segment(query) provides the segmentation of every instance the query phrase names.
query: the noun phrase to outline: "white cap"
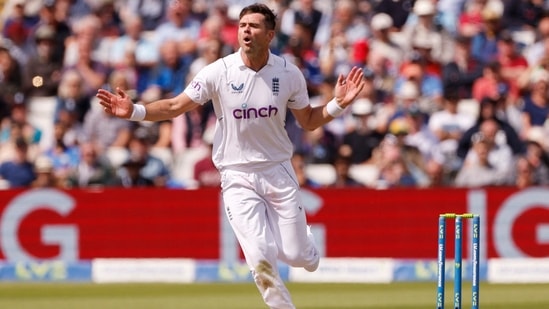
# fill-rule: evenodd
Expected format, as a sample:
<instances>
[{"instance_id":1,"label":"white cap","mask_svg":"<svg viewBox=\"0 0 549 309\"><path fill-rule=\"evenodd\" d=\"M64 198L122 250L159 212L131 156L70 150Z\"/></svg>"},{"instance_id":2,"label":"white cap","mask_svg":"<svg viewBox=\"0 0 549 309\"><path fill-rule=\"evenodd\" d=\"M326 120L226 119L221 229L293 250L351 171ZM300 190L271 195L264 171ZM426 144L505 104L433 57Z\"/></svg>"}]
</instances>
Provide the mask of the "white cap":
<instances>
[{"instance_id":1,"label":"white cap","mask_svg":"<svg viewBox=\"0 0 549 309\"><path fill-rule=\"evenodd\" d=\"M415 4L413 8L413 12L417 15L419 16L428 15L432 15L436 13L436 8L434 4L431 0L418 0Z\"/></svg>"},{"instance_id":2,"label":"white cap","mask_svg":"<svg viewBox=\"0 0 549 309\"><path fill-rule=\"evenodd\" d=\"M530 74L530 82L532 83L536 83L540 81L549 82L549 72L546 70L542 68L535 68Z\"/></svg>"},{"instance_id":3,"label":"white cap","mask_svg":"<svg viewBox=\"0 0 549 309\"><path fill-rule=\"evenodd\" d=\"M365 98L358 98L352 105L352 114L355 115L365 115L372 114L373 112L373 105L371 101L369 99Z\"/></svg>"},{"instance_id":4,"label":"white cap","mask_svg":"<svg viewBox=\"0 0 549 309\"><path fill-rule=\"evenodd\" d=\"M404 99L415 99L419 98L419 90L417 86L414 82L409 81L405 81L401 86L398 93L399 98Z\"/></svg>"},{"instance_id":5,"label":"white cap","mask_svg":"<svg viewBox=\"0 0 549 309\"><path fill-rule=\"evenodd\" d=\"M34 165L35 171L40 173L43 172L48 172L52 171L53 167L53 165L52 160L48 157L44 156L40 156L35 160Z\"/></svg>"},{"instance_id":6,"label":"white cap","mask_svg":"<svg viewBox=\"0 0 549 309\"><path fill-rule=\"evenodd\" d=\"M381 30L391 28L393 25L393 20L391 16L385 13L378 13L373 16L373 17L371 21L371 28L374 30Z\"/></svg>"},{"instance_id":7,"label":"white cap","mask_svg":"<svg viewBox=\"0 0 549 309\"><path fill-rule=\"evenodd\" d=\"M533 126L528 130L526 140L538 143L541 146L545 148L546 144L546 139L545 137L546 135L543 127L539 126Z\"/></svg>"}]
</instances>

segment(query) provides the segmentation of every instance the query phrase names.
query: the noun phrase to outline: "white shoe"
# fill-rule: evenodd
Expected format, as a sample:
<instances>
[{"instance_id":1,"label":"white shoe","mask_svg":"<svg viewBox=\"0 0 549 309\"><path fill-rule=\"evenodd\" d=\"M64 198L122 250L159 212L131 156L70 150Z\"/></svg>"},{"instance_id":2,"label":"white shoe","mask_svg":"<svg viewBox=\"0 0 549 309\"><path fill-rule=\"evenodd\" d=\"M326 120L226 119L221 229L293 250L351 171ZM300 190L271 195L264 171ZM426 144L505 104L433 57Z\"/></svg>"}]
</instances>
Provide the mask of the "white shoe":
<instances>
[{"instance_id":1,"label":"white shoe","mask_svg":"<svg viewBox=\"0 0 549 309\"><path fill-rule=\"evenodd\" d=\"M320 256L318 251L315 245L315 241L314 236L311 230L310 226L307 226L307 235L309 239L312 243L314 252L315 259L314 263L310 265L304 266L304 269L310 272L314 272L318 269L320 260Z\"/></svg>"}]
</instances>

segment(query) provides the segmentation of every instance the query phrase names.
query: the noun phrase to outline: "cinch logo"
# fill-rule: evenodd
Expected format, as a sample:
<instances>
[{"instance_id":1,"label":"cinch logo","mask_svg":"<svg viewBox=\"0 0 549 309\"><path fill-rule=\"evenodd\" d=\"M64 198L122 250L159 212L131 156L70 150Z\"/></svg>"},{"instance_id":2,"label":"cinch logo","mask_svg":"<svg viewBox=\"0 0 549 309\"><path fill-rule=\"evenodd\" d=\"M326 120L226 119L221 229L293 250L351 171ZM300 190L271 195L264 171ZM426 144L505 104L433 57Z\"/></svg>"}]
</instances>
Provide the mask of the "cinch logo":
<instances>
[{"instance_id":1,"label":"cinch logo","mask_svg":"<svg viewBox=\"0 0 549 309\"><path fill-rule=\"evenodd\" d=\"M247 108L247 104L244 103L241 105L242 109L234 109L233 114L234 118L239 119L246 119L265 118L269 117L276 116L278 112L277 108L271 105L267 107L262 107L257 109L255 108Z\"/></svg>"},{"instance_id":2,"label":"cinch logo","mask_svg":"<svg viewBox=\"0 0 549 309\"><path fill-rule=\"evenodd\" d=\"M200 91L201 87L202 86L198 83L200 82L194 81L191 82L191 87L195 89L196 91Z\"/></svg>"},{"instance_id":3,"label":"cinch logo","mask_svg":"<svg viewBox=\"0 0 549 309\"><path fill-rule=\"evenodd\" d=\"M235 86L235 85L231 83L231 87L233 91L233 93L241 93L243 89L244 85L244 83L240 84L239 86Z\"/></svg>"}]
</instances>

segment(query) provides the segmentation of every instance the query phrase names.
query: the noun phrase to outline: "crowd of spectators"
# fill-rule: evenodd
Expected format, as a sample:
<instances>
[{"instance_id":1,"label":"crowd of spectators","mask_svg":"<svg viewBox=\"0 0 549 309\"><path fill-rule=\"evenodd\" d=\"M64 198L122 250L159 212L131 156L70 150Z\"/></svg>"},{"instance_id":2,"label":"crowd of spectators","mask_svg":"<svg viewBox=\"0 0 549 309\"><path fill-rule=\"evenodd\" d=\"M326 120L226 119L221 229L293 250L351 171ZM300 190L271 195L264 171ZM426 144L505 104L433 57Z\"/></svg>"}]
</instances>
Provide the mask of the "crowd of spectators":
<instances>
[{"instance_id":1,"label":"crowd of spectators","mask_svg":"<svg viewBox=\"0 0 549 309\"><path fill-rule=\"evenodd\" d=\"M264 0L279 16L277 34L271 46L272 51L297 65L305 76L312 105L326 104L333 96L331 92L338 75L346 74L354 64L363 67L367 84L357 100L343 116L314 131L303 131L288 112L286 128L295 148L294 164L300 183L307 187L361 187L365 188L517 186L521 188L549 184L549 2L534 0ZM0 179L2 188L31 187L77 188L94 186L194 188L219 186L220 179L210 159L212 134L216 119L211 104L164 122L131 122L106 115L95 101L97 88L126 89L138 105L179 94L198 70L219 58L237 50L238 15L241 8L256 1L235 0L6 0L2 3L0 53Z\"/></svg>"}]
</instances>

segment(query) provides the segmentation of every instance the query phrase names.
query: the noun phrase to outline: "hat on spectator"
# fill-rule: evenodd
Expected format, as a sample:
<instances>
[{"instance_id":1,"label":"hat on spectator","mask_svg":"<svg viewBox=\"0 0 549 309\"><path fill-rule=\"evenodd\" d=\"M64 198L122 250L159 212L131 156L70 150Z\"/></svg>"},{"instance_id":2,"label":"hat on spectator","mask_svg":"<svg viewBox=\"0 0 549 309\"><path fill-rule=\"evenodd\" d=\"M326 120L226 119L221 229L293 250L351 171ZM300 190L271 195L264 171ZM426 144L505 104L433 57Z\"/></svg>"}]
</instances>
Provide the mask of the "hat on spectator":
<instances>
[{"instance_id":1,"label":"hat on spectator","mask_svg":"<svg viewBox=\"0 0 549 309\"><path fill-rule=\"evenodd\" d=\"M37 28L37 29L34 35L36 41L47 40L53 40L55 37L55 31L53 27L49 25L42 25Z\"/></svg>"},{"instance_id":2,"label":"hat on spectator","mask_svg":"<svg viewBox=\"0 0 549 309\"><path fill-rule=\"evenodd\" d=\"M487 21L498 20L502 18L503 12L504 7L503 6L502 1L498 0L488 0L481 13L482 18Z\"/></svg>"},{"instance_id":3,"label":"hat on spectator","mask_svg":"<svg viewBox=\"0 0 549 309\"><path fill-rule=\"evenodd\" d=\"M42 155L37 158L34 163L34 168L37 173L47 173L52 171L53 169L53 165L52 161L49 157L45 156Z\"/></svg>"},{"instance_id":4,"label":"hat on spectator","mask_svg":"<svg viewBox=\"0 0 549 309\"><path fill-rule=\"evenodd\" d=\"M413 8L413 11L416 15L421 16L432 15L436 13L436 8L434 4L431 0L418 0L415 4Z\"/></svg>"},{"instance_id":5,"label":"hat on spectator","mask_svg":"<svg viewBox=\"0 0 549 309\"><path fill-rule=\"evenodd\" d=\"M398 97L402 99L409 99L411 100L418 99L420 95L419 90L416 84L415 83L410 81L405 81L401 86L401 87L398 92Z\"/></svg>"},{"instance_id":6,"label":"hat on spectator","mask_svg":"<svg viewBox=\"0 0 549 309\"><path fill-rule=\"evenodd\" d=\"M374 30L382 30L391 28L393 25L393 20L390 15L382 12L376 14L372 17L371 24L371 28Z\"/></svg>"},{"instance_id":7,"label":"hat on spectator","mask_svg":"<svg viewBox=\"0 0 549 309\"><path fill-rule=\"evenodd\" d=\"M371 101L367 98L358 98L352 105L352 114L358 116L360 116L369 115L373 113L373 105Z\"/></svg>"},{"instance_id":8,"label":"hat on spectator","mask_svg":"<svg viewBox=\"0 0 549 309\"><path fill-rule=\"evenodd\" d=\"M545 69L541 68L537 68L533 70L532 70L530 74L530 83L534 84L535 83L542 81L545 82L549 82L549 72Z\"/></svg>"},{"instance_id":9,"label":"hat on spectator","mask_svg":"<svg viewBox=\"0 0 549 309\"><path fill-rule=\"evenodd\" d=\"M396 136L400 136L405 135L409 133L409 126L407 121L402 116L391 121L389 125L389 133L394 135Z\"/></svg>"},{"instance_id":10,"label":"hat on spectator","mask_svg":"<svg viewBox=\"0 0 549 309\"><path fill-rule=\"evenodd\" d=\"M533 126L528 130L526 138L527 143L528 142L532 142L536 143L542 147L544 148L546 145L546 132L545 132L543 127L539 126Z\"/></svg>"}]
</instances>

